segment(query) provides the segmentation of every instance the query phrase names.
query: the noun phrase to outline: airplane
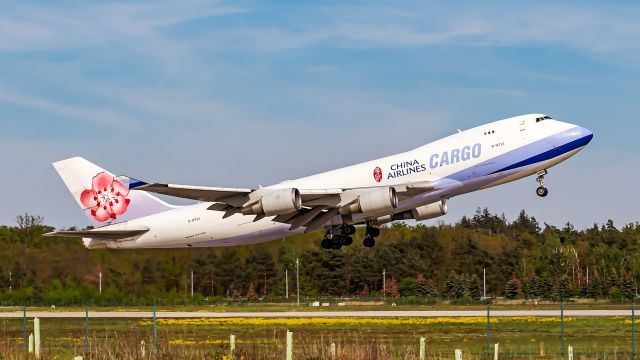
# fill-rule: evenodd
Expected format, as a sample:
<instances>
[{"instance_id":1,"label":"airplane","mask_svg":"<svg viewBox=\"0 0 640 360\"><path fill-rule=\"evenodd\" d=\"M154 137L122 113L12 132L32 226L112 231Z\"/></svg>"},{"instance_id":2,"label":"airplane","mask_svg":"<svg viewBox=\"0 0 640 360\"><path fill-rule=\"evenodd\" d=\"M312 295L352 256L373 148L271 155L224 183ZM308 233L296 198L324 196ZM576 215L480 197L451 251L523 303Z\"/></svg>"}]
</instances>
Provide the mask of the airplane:
<instances>
[{"instance_id":1,"label":"airplane","mask_svg":"<svg viewBox=\"0 0 640 360\"><path fill-rule=\"evenodd\" d=\"M352 244L357 224L366 226L363 246L372 248L383 224L400 220L424 221L447 214L447 200L455 196L500 185L536 174L537 185L536 194L543 198L549 193L544 181L548 169L566 160L584 148L593 139L593 133L586 128L557 120L543 114L528 114L492 122L463 131L406 152L294 180L288 180L271 186L254 188L228 188L144 182L127 176L117 176L82 158L76 157L52 163L78 204L84 211L92 226L86 230L50 232L49 236L81 237L85 246L90 249L103 248L125 249L140 248L217 247L260 243L296 234L324 229L322 248L336 250ZM199 201L192 205L174 206L156 197L152 193Z\"/></svg>"}]
</instances>

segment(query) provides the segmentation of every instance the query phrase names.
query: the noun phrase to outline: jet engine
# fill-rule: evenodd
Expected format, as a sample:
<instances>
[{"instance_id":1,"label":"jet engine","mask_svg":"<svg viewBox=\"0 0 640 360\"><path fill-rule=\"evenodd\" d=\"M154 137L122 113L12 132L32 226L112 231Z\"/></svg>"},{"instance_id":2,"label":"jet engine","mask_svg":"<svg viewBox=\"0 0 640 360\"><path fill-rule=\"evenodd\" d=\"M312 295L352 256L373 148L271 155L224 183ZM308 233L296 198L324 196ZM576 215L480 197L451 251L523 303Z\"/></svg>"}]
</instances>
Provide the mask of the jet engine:
<instances>
[{"instance_id":1,"label":"jet engine","mask_svg":"<svg viewBox=\"0 0 640 360\"><path fill-rule=\"evenodd\" d=\"M398 200L395 188L391 187L387 187L385 188L378 188L369 192L360 195L357 201L349 206L349 211L352 213L362 213L368 215L373 215L390 212L398 206Z\"/></svg>"},{"instance_id":2,"label":"jet engine","mask_svg":"<svg viewBox=\"0 0 640 360\"><path fill-rule=\"evenodd\" d=\"M418 221L430 219L445 215L448 209L447 206L447 199L443 199L439 202L421 206L411 210L412 216L413 219Z\"/></svg>"},{"instance_id":3,"label":"jet engine","mask_svg":"<svg viewBox=\"0 0 640 360\"><path fill-rule=\"evenodd\" d=\"M441 201L434 203L425 205L414 209L380 217L379 217L374 220L374 224L381 225L392 221L405 220L415 220L420 221L434 218L447 214L447 199L442 199Z\"/></svg>"},{"instance_id":4,"label":"jet engine","mask_svg":"<svg viewBox=\"0 0 640 360\"><path fill-rule=\"evenodd\" d=\"M241 209L241 213L245 215L256 215L273 216L295 212L301 209L302 202L299 190L295 188L289 188L287 189L283 189L273 190L264 195L256 202Z\"/></svg>"}]
</instances>

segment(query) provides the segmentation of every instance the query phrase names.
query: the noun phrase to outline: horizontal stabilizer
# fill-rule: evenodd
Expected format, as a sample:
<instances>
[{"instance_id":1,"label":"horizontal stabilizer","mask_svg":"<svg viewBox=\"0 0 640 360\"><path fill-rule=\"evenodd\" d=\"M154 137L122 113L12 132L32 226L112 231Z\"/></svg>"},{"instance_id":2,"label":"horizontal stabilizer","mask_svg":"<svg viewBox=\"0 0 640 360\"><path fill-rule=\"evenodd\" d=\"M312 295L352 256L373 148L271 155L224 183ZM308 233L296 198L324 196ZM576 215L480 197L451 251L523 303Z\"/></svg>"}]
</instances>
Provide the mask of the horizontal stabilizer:
<instances>
[{"instance_id":1,"label":"horizontal stabilizer","mask_svg":"<svg viewBox=\"0 0 640 360\"><path fill-rule=\"evenodd\" d=\"M128 238L143 234L149 231L149 229L137 229L132 230L94 230L72 231L62 231L52 232L44 234L46 236L73 237L92 238L97 239L112 240L116 240Z\"/></svg>"}]
</instances>

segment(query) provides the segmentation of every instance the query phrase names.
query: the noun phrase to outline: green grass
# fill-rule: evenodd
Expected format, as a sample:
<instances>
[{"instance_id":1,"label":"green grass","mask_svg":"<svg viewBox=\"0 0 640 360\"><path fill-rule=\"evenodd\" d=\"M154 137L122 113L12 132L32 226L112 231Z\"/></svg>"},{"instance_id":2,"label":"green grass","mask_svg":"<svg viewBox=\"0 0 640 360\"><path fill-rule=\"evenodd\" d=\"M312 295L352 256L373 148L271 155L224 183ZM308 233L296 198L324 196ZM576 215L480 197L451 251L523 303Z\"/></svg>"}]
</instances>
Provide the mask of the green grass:
<instances>
[{"instance_id":1,"label":"green grass","mask_svg":"<svg viewBox=\"0 0 640 360\"><path fill-rule=\"evenodd\" d=\"M199 325L159 324L158 330L159 344L163 351L174 353L199 351L203 352L224 353L229 345L225 342L232 333L238 337L238 349L255 354L282 354L286 330L293 331L297 350L302 358L314 353L324 353L334 341L340 348L359 349L384 349L391 358L414 358L420 336L427 338L427 347L430 354L451 357L455 348L459 348L469 354L480 354L485 351L486 337L486 323L480 320L469 323L451 324L412 324L410 318L406 324L388 325L376 324L374 318L370 324L317 324L312 320L299 324L279 324L255 325L220 323ZM568 318L565 322L565 344L574 346L576 356L600 357L629 354L631 350L631 324L618 317L588 318ZM561 348L560 322L519 321L503 319L491 324L491 343L500 342L501 353L527 357L539 354L542 342L547 355L558 354ZM90 319L90 341L92 349L126 349L132 353L138 351L140 341L145 340L149 350L152 343L153 327L149 321L122 319ZM41 319L42 335L45 351L50 357L77 354L81 352L84 341L84 319ZM7 319L2 321L0 352L6 355L19 353L23 345L22 319ZM28 326L31 333L33 324L30 319Z\"/></svg>"}]
</instances>

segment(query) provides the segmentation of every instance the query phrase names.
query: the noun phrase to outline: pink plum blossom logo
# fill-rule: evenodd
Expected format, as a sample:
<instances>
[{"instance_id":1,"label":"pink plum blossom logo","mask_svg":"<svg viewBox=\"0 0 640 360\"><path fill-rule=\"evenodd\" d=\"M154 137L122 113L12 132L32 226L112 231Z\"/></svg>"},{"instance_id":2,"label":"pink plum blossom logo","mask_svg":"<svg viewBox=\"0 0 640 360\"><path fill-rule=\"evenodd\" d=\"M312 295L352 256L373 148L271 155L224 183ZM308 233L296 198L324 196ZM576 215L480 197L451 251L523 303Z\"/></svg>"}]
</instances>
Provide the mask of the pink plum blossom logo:
<instances>
[{"instance_id":1,"label":"pink plum blossom logo","mask_svg":"<svg viewBox=\"0 0 640 360\"><path fill-rule=\"evenodd\" d=\"M98 222L104 222L110 219L116 219L117 216L125 213L130 202L127 197L129 193L129 189L113 177L105 172L101 172L92 178L92 189L87 189L82 192L80 196L80 200L85 207L91 210L91 214Z\"/></svg>"},{"instance_id":2,"label":"pink plum blossom logo","mask_svg":"<svg viewBox=\"0 0 640 360\"><path fill-rule=\"evenodd\" d=\"M374 180L377 182L380 182L382 179L382 171L380 167L375 167L373 173Z\"/></svg>"}]
</instances>

